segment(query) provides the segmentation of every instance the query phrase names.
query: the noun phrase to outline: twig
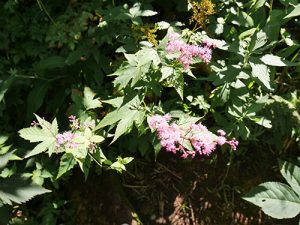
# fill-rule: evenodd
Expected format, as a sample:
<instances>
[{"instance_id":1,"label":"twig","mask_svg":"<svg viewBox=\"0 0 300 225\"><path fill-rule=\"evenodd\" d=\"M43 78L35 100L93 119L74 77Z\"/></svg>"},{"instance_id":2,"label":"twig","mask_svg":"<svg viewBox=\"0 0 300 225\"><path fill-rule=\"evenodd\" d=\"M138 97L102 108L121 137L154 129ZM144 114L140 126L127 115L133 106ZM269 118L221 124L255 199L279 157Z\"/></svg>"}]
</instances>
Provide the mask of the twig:
<instances>
[{"instance_id":1,"label":"twig","mask_svg":"<svg viewBox=\"0 0 300 225\"><path fill-rule=\"evenodd\" d=\"M182 180L182 177L181 177L172 171L168 168L162 164L158 162L156 162L157 164L158 165L163 168L174 176L180 180Z\"/></svg>"}]
</instances>

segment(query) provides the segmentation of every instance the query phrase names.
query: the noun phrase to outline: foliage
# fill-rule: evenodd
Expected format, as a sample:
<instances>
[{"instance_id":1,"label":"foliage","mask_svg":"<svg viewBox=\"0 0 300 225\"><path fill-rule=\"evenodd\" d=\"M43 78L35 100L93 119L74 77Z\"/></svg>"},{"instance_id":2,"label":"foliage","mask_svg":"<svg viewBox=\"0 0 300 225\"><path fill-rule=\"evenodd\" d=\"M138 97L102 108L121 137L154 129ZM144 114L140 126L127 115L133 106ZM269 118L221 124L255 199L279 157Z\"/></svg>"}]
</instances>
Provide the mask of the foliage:
<instances>
[{"instance_id":1,"label":"foliage","mask_svg":"<svg viewBox=\"0 0 300 225\"><path fill-rule=\"evenodd\" d=\"M281 219L286 218L292 218L298 215L300 211L300 203L299 194L300 188L299 183L299 178L300 168L295 164L285 161L280 162L280 171L282 175L286 180L290 186L279 182L268 182L261 184L254 188L247 194L244 197L244 199L262 208L265 213L275 218ZM296 162L299 163L299 160Z\"/></svg>"},{"instance_id":2,"label":"foliage","mask_svg":"<svg viewBox=\"0 0 300 225\"><path fill-rule=\"evenodd\" d=\"M50 191L46 189L35 183L30 182L23 174L17 174L12 167L10 170L7 166L10 160L19 160L20 158L13 153L17 150L10 150L10 146L5 145L6 138L2 135L0 145L1 149L0 162L0 182L1 180L0 187L0 204L1 202L0 208L4 204L23 203L29 200L35 196L50 192Z\"/></svg>"},{"instance_id":3,"label":"foliage","mask_svg":"<svg viewBox=\"0 0 300 225\"><path fill-rule=\"evenodd\" d=\"M174 142L179 157L186 150L192 153L194 149L193 141L198 141L199 152L205 148L203 142L210 143L219 152L210 158L205 154L199 154L195 159L199 158L208 164L222 156L232 164L236 155L242 157L250 145L261 151L269 151L275 156L289 154L295 148L299 149L300 131L299 70L300 66L299 55L300 49L298 32L294 30L299 24L298 20L300 3L296 0L290 1L255 0L247 1L206 0L198 1L114 1L80 0L60 2L54 1L22 1L9 0L0 2L0 25L3 30L0 35L0 97L1 133L8 134L13 152L2 146L0 164L2 181L11 184L12 179L19 179L15 186L24 196L0 195L4 203L22 203L37 194L58 189L62 181L69 179L69 175L79 167L87 178L90 172L113 170L121 173L132 160L142 158L155 161L162 151L167 150L165 141L174 139L163 137L157 126L157 136L152 133L153 129L147 122L154 116L170 115L174 121L163 128L173 129L177 124L180 128L175 133L180 136L182 130L187 131L187 125L203 124L211 129L204 132L191 129L194 135L188 134L186 143ZM218 130L223 130L233 142L227 143L232 146L240 143L235 153L224 146L216 148ZM286 185L266 183L259 188L270 188L279 195L287 192L290 200L297 195ZM259 203L267 213L280 217L280 211L268 211L267 202ZM11 156L18 160L11 167ZM185 158L190 158L194 154L184 154ZM40 185L46 185L48 189L43 189ZM32 122L35 114L37 121ZM56 211L48 205L50 211ZM293 214L297 214L297 205ZM26 181L21 180L25 175Z\"/></svg>"}]
</instances>

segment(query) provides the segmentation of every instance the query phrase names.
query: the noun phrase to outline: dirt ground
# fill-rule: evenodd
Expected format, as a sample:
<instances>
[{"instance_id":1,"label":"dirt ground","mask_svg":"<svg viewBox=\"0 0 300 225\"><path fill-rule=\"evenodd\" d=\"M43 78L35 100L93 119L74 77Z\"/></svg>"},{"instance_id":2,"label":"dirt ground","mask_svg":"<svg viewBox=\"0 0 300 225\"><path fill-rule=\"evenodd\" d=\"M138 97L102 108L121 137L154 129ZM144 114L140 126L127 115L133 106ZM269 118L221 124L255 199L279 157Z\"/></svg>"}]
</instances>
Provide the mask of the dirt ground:
<instances>
[{"instance_id":1,"label":"dirt ground","mask_svg":"<svg viewBox=\"0 0 300 225\"><path fill-rule=\"evenodd\" d=\"M257 207L245 201L241 197L253 187L263 182L273 180L283 181L278 171L276 158L272 160L266 156L256 160L248 156L243 156L247 161L235 156L232 166L228 166L227 159L223 160L221 154L214 160L209 158L189 160L184 160L166 153L162 153L157 162L137 159L129 167L127 172L122 175L107 171L101 174L92 173L86 182L78 178L82 175L75 175L78 179L72 179L66 184L66 188L74 191L68 191L70 200L70 207L75 208L74 224L83 225L119 225L126 224L133 225L142 224L146 225L159 224L188 225L289 225L298 224L299 218L288 220L276 220L267 216ZM73 189L74 185L80 188ZM209 163L210 159L214 163Z\"/></svg>"}]
</instances>

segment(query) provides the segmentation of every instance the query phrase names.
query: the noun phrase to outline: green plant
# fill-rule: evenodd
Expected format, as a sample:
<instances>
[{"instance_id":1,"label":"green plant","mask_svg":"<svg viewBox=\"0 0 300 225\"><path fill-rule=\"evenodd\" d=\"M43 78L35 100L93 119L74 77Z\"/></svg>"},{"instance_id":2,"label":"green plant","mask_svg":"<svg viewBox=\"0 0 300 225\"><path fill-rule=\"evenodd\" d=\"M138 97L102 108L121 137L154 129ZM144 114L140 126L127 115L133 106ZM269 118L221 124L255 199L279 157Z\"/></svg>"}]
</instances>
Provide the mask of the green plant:
<instances>
[{"instance_id":1,"label":"green plant","mask_svg":"<svg viewBox=\"0 0 300 225\"><path fill-rule=\"evenodd\" d=\"M280 161L280 171L282 175L285 179L289 185L283 183L277 182L269 182L263 183L254 188L249 192L242 198L262 208L263 212L275 218L279 219L288 218L292 218L298 215L300 211L300 196L299 198L300 190L300 182L299 178L300 172L300 167L298 166L299 162L299 158L296 163L292 163L285 161Z\"/></svg>"}]
</instances>

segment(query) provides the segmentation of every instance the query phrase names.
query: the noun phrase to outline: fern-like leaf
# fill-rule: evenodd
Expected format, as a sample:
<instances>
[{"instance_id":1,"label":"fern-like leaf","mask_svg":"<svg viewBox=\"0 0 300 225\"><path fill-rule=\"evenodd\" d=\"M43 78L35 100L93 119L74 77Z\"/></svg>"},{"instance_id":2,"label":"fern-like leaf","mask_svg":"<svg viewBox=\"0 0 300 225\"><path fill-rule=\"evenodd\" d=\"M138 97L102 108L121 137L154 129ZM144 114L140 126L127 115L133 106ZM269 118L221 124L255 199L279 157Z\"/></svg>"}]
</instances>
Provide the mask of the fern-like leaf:
<instances>
[{"instance_id":1,"label":"fern-like leaf","mask_svg":"<svg viewBox=\"0 0 300 225\"><path fill-rule=\"evenodd\" d=\"M9 204L16 203L20 204L25 202L28 201L34 197L45 193L50 192L50 190L48 190L21 177L11 177L9 178L1 179L0 182L0 199L4 202L2 203Z\"/></svg>"}]
</instances>

